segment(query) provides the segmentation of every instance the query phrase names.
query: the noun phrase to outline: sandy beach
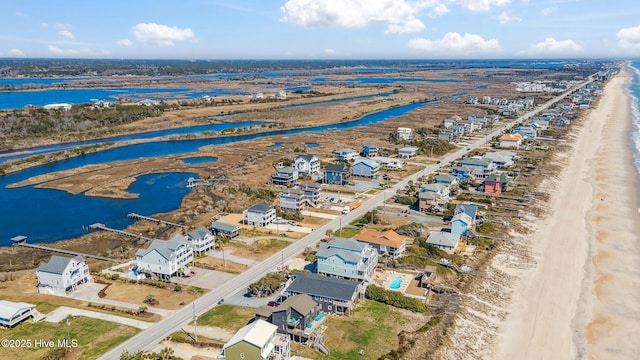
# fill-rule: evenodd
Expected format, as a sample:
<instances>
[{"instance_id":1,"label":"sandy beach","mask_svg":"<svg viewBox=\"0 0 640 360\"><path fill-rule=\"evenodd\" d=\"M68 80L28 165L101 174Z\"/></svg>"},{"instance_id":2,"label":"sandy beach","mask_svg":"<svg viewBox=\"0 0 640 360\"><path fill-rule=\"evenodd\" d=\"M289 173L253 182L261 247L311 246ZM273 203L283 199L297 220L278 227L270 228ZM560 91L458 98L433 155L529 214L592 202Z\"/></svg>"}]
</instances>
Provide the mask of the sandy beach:
<instances>
[{"instance_id":1,"label":"sandy beach","mask_svg":"<svg viewBox=\"0 0 640 360\"><path fill-rule=\"evenodd\" d=\"M638 238L637 173L631 162L631 145L629 141L631 118L629 100L624 89L630 74L625 70L613 78L606 86L598 107L588 115L571 151L558 157L567 164L557 178L543 183L553 195L550 205L550 212L539 224L531 237L538 266L521 273L514 287L514 293L507 318L501 326L492 358L499 359L631 359L640 354L640 343L635 338L640 328L640 245Z\"/></svg>"}]
</instances>

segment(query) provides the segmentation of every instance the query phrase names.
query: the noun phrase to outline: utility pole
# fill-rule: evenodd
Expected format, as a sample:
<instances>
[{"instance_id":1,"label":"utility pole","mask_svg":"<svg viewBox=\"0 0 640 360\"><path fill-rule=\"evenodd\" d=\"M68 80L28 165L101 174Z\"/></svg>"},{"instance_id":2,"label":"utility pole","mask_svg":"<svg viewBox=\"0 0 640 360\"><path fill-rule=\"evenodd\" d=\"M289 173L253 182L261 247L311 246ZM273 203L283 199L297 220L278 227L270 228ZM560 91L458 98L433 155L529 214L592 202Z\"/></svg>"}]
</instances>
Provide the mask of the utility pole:
<instances>
[{"instance_id":1,"label":"utility pole","mask_svg":"<svg viewBox=\"0 0 640 360\"><path fill-rule=\"evenodd\" d=\"M198 342L197 327L197 318L195 310L195 302L193 302L193 313L194 329L194 333L195 341Z\"/></svg>"}]
</instances>

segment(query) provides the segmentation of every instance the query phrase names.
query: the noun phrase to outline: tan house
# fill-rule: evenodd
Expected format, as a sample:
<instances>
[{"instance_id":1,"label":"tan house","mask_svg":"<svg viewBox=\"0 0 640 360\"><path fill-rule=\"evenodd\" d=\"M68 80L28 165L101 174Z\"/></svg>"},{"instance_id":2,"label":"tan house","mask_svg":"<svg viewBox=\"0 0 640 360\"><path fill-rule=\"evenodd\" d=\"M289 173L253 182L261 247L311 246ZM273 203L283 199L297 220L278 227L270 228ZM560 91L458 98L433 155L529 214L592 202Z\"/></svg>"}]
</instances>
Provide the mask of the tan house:
<instances>
[{"instance_id":1,"label":"tan house","mask_svg":"<svg viewBox=\"0 0 640 360\"><path fill-rule=\"evenodd\" d=\"M356 240L367 243L378 250L379 254L387 254L394 258L401 256L404 252L406 247L406 238L392 230L382 232L371 229L365 229L353 237Z\"/></svg>"}]
</instances>

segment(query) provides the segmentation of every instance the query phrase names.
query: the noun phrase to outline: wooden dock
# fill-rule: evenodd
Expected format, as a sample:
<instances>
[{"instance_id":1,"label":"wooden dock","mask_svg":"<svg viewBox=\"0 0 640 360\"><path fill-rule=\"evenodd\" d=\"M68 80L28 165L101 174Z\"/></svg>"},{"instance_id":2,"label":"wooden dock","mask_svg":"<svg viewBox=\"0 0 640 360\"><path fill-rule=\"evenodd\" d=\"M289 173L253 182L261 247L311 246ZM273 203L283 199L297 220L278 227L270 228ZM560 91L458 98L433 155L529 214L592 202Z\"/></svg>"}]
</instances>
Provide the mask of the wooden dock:
<instances>
[{"instance_id":1,"label":"wooden dock","mask_svg":"<svg viewBox=\"0 0 640 360\"><path fill-rule=\"evenodd\" d=\"M152 241L153 239L145 237L141 235L138 235L124 231L116 229L110 228L101 223L96 223L89 226L90 230L99 230L112 232L129 237L135 238L142 239L146 241Z\"/></svg>"},{"instance_id":2,"label":"wooden dock","mask_svg":"<svg viewBox=\"0 0 640 360\"><path fill-rule=\"evenodd\" d=\"M66 250L53 248L48 247L44 246L29 244L23 241L24 242L18 242L13 245L20 246L35 249L59 253L67 255L77 256L81 256L85 258L91 258L103 261L121 263L124 261L100 256L83 253Z\"/></svg>"},{"instance_id":3,"label":"wooden dock","mask_svg":"<svg viewBox=\"0 0 640 360\"><path fill-rule=\"evenodd\" d=\"M129 219L136 220L145 220L159 224L163 224L175 227L180 227L184 229L185 225L171 222L159 219L146 216L134 213L131 213L127 215Z\"/></svg>"}]
</instances>

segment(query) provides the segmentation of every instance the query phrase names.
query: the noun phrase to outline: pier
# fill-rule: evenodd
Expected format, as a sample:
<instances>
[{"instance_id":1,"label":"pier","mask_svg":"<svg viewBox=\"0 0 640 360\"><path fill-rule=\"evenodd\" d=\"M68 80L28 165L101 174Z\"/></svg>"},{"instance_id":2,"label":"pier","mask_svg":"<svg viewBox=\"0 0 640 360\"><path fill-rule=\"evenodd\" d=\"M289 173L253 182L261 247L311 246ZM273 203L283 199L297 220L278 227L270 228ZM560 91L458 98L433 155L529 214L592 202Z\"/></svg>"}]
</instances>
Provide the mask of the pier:
<instances>
[{"instance_id":1,"label":"pier","mask_svg":"<svg viewBox=\"0 0 640 360\"><path fill-rule=\"evenodd\" d=\"M99 230L112 232L129 237L135 238L142 239L146 241L152 241L153 239L145 237L141 235L138 235L124 231L116 229L110 228L101 223L96 223L89 226L90 230Z\"/></svg>"},{"instance_id":2,"label":"pier","mask_svg":"<svg viewBox=\"0 0 640 360\"><path fill-rule=\"evenodd\" d=\"M131 213L127 215L129 219L136 220L145 220L157 223L158 224L163 224L171 226L184 228L185 226L186 225L171 222L159 219L146 216L134 213Z\"/></svg>"},{"instance_id":3,"label":"pier","mask_svg":"<svg viewBox=\"0 0 640 360\"><path fill-rule=\"evenodd\" d=\"M67 250L54 248L38 245L28 244L26 241L26 237L22 236L12 238L14 246L20 246L39 250L59 253L67 255L77 256L81 256L85 258L91 258L103 261L121 263L124 261L120 260L94 255L78 252Z\"/></svg>"}]
</instances>

